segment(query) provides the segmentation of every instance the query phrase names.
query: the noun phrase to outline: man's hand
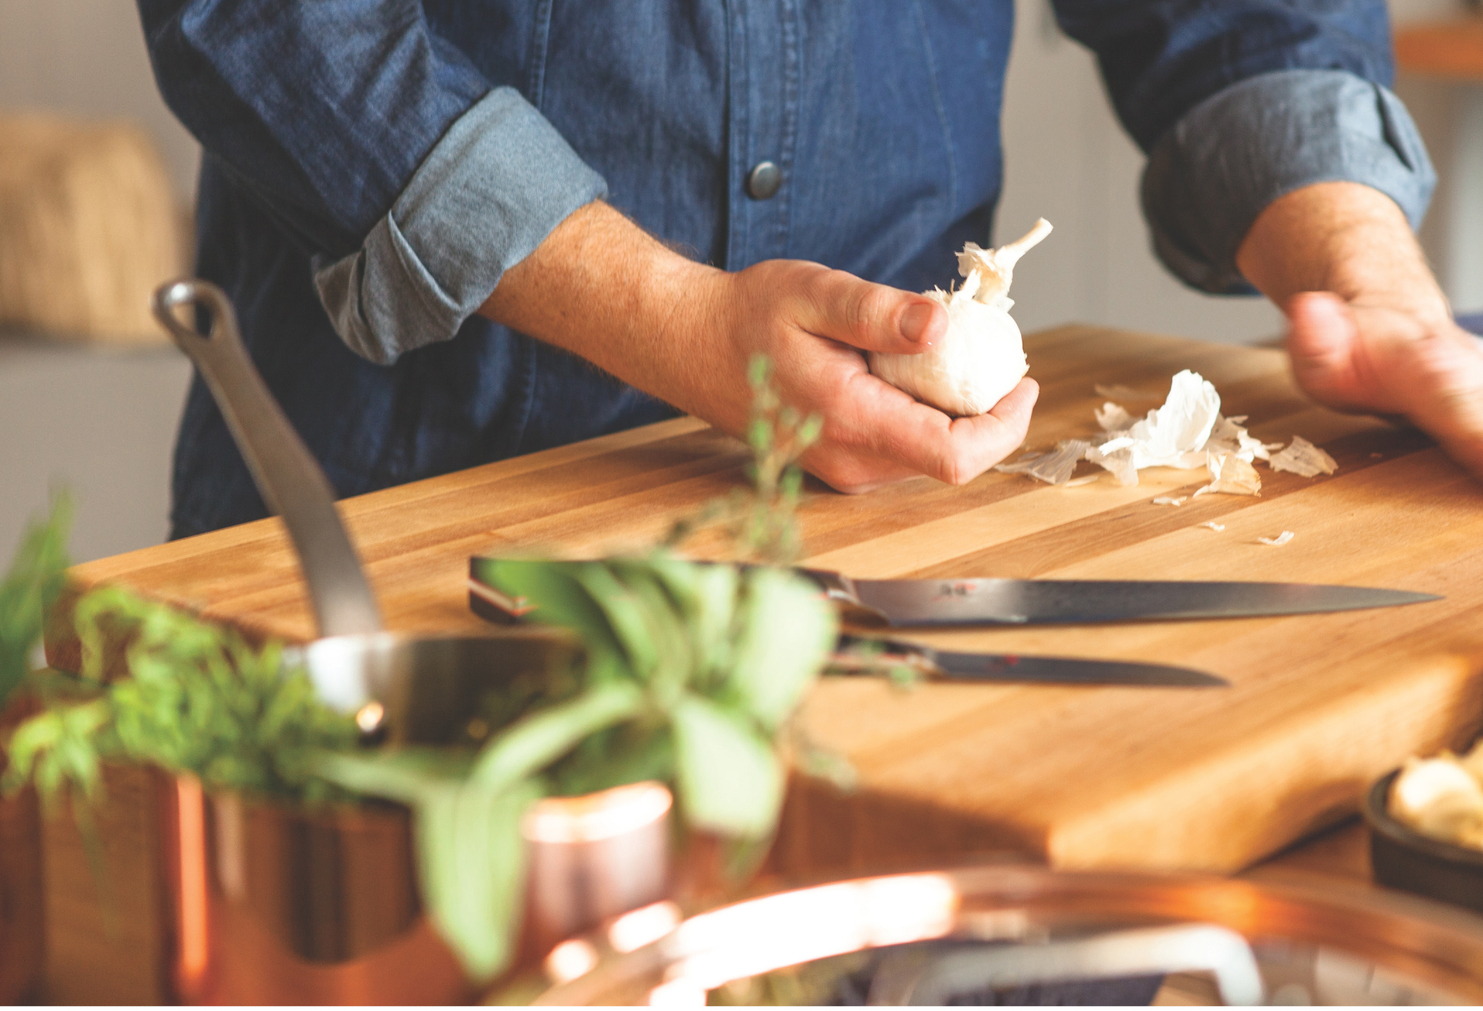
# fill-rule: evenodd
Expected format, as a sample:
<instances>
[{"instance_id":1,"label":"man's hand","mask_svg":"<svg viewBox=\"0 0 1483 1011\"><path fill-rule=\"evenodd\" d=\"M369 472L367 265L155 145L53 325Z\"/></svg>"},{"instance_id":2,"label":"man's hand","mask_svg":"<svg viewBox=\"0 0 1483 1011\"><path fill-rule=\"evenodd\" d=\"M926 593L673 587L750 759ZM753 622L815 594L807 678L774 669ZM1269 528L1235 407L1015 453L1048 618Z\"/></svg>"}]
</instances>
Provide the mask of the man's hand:
<instances>
[{"instance_id":1,"label":"man's hand","mask_svg":"<svg viewBox=\"0 0 1483 1011\"><path fill-rule=\"evenodd\" d=\"M734 435L743 434L751 403L745 372L754 353L770 357L781 399L803 413L818 413L824 421L821 438L802 460L807 469L835 488L855 493L923 473L954 484L966 483L1022 444L1039 387L1027 378L986 416L953 419L870 375L862 350L917 354L946 332L946 312L934 301L804 261L768 261L732 274L694 263L664 247L609 206L594 203L570 216L526 259L507 272L481 313L581 356L623 380Z\"/></svg>"},{"instance_id":2,"label":"man's hand","mask_svg":"<svg viewBox=\"0 0 1483 1011\"><path fill-rule=\"evenodd\" d=\"M1483 477L1483 358L1473 337L1458 328L1400 209L1386 195L1360 184L1336 182L1311 185L1276 200L1260 214L1237 253L1237 265L1248 279L1282 308L1290 321L1287 343L1298 384L1317 401L1343 411L1401 414L1439 441L1446 453Z\"/></svg>"}]
</instances>

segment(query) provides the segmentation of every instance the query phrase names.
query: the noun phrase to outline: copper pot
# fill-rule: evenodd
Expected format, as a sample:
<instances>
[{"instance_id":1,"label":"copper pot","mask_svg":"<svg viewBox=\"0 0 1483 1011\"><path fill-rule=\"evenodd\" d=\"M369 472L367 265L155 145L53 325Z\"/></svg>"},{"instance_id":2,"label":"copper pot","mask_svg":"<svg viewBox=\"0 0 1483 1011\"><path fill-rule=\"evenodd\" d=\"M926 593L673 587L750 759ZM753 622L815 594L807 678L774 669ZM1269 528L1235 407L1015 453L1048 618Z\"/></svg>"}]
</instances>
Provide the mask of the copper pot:
<instances>
[{"instance_id":1,"label":"copper pot","mask_svg":"<svg viewBox=\"0 0 1483 1011\"><path fill-rule=\"evenodd\" d=\"M45 919L41 833L38 798L33 788L28 787L12 796L0 798L0 1003L11 1005L39 1000L45 961Z\"/></svg>"},{"instance_id":2,"label":"copper pot","mask_svg":"<svg viewBox=\"0 0 1483 1011\"><path fill-rule=\"evenodd\" d=\"M163 852L169 895L171 974L176 998L189 1003L274 1004L449 1004L469 1001L478 993L422 911L417 890L409 811L397 805L372 803L312 808L205 792L193 777L176 777L162 791ZM524 821L529 863L529 890L520 951L526 959L540 957L558 940L610 916L663 897L668 886L669 792L653 783L622 787L592 796L538 801Z\"/></svg>"}]
</instances>

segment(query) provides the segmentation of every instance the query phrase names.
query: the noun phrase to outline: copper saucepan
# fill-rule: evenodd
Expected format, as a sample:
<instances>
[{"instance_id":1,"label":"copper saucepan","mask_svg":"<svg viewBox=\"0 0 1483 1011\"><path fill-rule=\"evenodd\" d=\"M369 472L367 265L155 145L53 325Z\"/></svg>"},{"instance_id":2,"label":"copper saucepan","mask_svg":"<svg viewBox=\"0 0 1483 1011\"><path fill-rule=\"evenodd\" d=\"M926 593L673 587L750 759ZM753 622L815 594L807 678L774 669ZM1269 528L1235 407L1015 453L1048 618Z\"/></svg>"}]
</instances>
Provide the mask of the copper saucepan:
<instances>
[{"instance_id":1,"label":"copper saucepan","mask_svg":"<svg viewBox=\"0 0 1483 1011\"><path fill-rule=\"evenodd\" d=\"M154 314L203 375L268 507L283 519L296 550L321 637L299 649L299 654L322 700L337 710L355 714L364 733L386 730L394 741L440 743L457 738L475 712L481 695L522 673L539 671L574 654L575 646L541 629L528 629L478 636L415 635L384 631L377 602L336 507L332 487L268 389L243 346L233 308L221 288L202 280L179 280L160 287L154 295ZM210 326L203 334L181 314L203 313Z\"/></svg>"}]
</instances>

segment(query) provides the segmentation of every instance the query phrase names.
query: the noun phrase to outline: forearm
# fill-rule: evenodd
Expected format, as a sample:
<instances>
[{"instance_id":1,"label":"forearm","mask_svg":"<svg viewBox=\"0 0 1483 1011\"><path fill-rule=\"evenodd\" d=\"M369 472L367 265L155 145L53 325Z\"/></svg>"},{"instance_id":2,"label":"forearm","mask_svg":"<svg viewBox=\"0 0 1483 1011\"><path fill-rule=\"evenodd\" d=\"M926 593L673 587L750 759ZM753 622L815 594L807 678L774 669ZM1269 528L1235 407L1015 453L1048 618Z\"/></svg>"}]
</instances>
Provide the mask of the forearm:
<instances>
[{"instance_id":1,"label":"forearm","mask_svg":"<svg viewBox=\"0 0 1483 1011\"><path fill-rule=\"evenodd\" d=\"M695 327L684 325L697 314L721 271L692 261L666 247L606 203L597 200L567 217L526 259L506 271L493 293L478 311L482 315L579 356L624 381L691 413L705 414L688 393L699 385L701 369L717 367L717 346L704 353L696 345Z\"/></svg>"},{"instance_id":2,"label":"forearm","mask_svg":"<svg viewBox=\"0 0 1483 1011\"><path fill-rule=\"evenodd\" d=\"M1237 251L1236 262L1243 275L1274 303L1284 307L1295 293L1327 290L1354 304L1379 304L1408 309L1420 322L1443 322L1449 317L1448 307L1402 210L1387 196L1371 187L1351 182L1323 182L1304 187L1273 201L1256 219Z\"/></svg>"}]
</instances>

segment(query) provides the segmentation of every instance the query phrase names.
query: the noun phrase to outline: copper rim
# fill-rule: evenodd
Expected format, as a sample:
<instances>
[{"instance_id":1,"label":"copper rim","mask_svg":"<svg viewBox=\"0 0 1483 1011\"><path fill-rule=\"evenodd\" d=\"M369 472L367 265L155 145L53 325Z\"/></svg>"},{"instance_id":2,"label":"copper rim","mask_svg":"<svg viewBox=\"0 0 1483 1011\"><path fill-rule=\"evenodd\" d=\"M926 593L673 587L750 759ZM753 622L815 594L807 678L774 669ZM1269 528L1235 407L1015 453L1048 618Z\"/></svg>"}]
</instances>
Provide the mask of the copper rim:
<instances>
[{"instance_id":1,"label":"copper rim","mask_svg":"<svg viewBox=\"0 0 1483 1011\"><path fill-rule=\"evenodd\" d=\"M1191 875L1052 871L1036 866L994 865L865 878L779 893L726 906L691 918L663 937L627 955L619 955L601 930L579 940L590 947L589 971L554 987L536 1002L542 1004L602 1003L615 992L635 998L680 980L714 985L735 971L738 979L836 954L901 943L951 937L1012 939L1033 925L1090 927L1195 922L1224 926L1253 941L1283 939L1342 951L1469 1002L1483 1002L1483 919L1410 896L1353 892ZM859 902L840 901L839 889L854 889ZM871 890L878 896L893 896L871 912ZM767 904L779 915L768 930ZM839 939L833 946L818 942L825 934ZM875 930L875 922L895 925L885 932Z\"/></svg>"}]
</instances>

